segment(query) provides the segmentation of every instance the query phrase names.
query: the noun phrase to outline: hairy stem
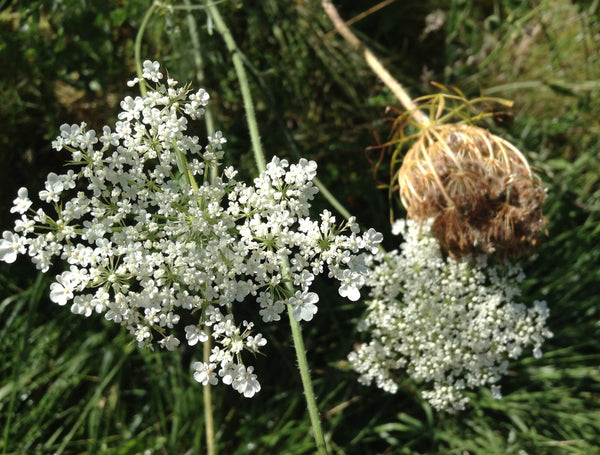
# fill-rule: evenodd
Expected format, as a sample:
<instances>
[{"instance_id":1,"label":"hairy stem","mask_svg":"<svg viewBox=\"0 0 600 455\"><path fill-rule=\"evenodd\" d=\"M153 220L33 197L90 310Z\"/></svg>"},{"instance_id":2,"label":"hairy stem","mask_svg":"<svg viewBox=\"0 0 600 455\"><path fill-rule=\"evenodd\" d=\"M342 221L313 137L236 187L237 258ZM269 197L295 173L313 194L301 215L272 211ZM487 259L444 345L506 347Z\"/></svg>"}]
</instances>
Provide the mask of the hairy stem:
<instances>
[{"instance_id":1,"label":"hairy stem","mask_svg":"<svg viewBox=\"0 0 600 455\"><path fill-rule=\"evenodd\" d=\"M207 455L216 455L214 420L212 393L212 385L208 382L203 388L203 399L205 423L205 435L206 439ZM204 81L204 66L200 46L200 42L195 19L189 8L186 14L186 20L190 37L193 57L196 70L196 77L201 85ZM207 326L205 332L208 338L203 344L203 360L206 364L210 364L211 347L211 328ZM208 105L205 109L204 117L207 133L210 137L214 132L214 124L212 111ZM218 170L215 164L208 169L210 181L214 181ZM191 0L184 0L184 5L191 8Z\"/></svg>"},{"instance_id":2,"label":"hairy stem","mask_svg":"<svg viewBox=\"0 0 600 455\"><path fill-rule=\"evenodd\" d=\"M212 387L209 381L203 388L203 399L205 419L206 442L207 446L207 455L216 455L214 422L212 400ZM205 327L205 332L208 338L203 344L203 360L206 364L210 364L211 344L211 332L210 327Z\"/></svg>"},{"instance_id":3,"label":"hairy stem","mask_svg":"<svg viewBox=\"0 0 600 455\"><path fill-rule=\"evenodd\" d=\"M317 454L324 455L328 453L321 425L318 409L310 375L303 338L300 325L293 316L292 306L288 303L287 307L293 341L302 383L305 395L307 406L317 450ZM288 290L293 293L292 285L288 281Z\"/></svg>"},{"instance_id":4,"label":"hairy stem","mask_svg":"<svg viewBox=\"0 0 600 455\"><path fill-rule=\"evenodd\" d=\"M255 160L258 169L261 173L266 170L265 158L262 148L252 99L247 76L239 50L229 30L214 3L208 2L207 8L214 22L216 28L223 38L227 48L232 54L232 58L237 77L240 84ZM295 349L310 420L317 449L318 455L327 455L326 447L311 379L300 325L293 317L291 304L287 306L294 345ZM294 292L292 284L288 282L288 290L292 296ZM283 267L287 269L287 263Z\"/></svg>"},{"instance_id":5,"label":"hairy stem","mask_svg":"<svg viewBox=\"0 0 600 455\"><path fill-rule=\"evenodd\" d=\"M215 3L209 1L207 4L207 9L213 20L217 30L224 40L228 51L232 53L232 60L234 67L240 86L250 136L255 160L259 172L266 170L266 162L261 142L248 80L239 50L230 31L219 12Z\"/></svg>"}]
</instances>

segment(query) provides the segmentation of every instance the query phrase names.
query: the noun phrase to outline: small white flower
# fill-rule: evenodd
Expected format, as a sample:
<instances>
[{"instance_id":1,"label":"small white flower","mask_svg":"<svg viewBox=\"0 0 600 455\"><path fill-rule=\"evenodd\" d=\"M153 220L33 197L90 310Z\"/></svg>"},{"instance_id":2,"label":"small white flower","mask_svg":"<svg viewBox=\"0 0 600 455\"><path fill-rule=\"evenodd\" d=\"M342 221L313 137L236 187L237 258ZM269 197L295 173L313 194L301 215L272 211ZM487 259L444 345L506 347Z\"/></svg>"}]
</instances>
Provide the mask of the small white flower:
<instances>
[{"instance_id":1,"label":"small white flower","mask_svg":"<svg viewBox=\"0 0 600 455\"><path fill-rule=\"evenodd\" d=\"M194 325L189 325L185 327L186 337L189 345L192 346L196 345L199 342L203 343L207 341L208 337L204 330L200 326Z\"/></svg>"},{"instance_id":2,"label":"small white flower","mask_svg":"<svg viewBox=\"0 0 600 455\"><path fill-rule=\"evenodd\" d=\"M243 365L239 365L237 373L237 376L233 382L232 387L247 398L253 397L257 393L261 390L261 386L257 379L257 375L253 373L253 366L246 367Z\"/></svg>"},{"instance_id":3,"label":"small white flower","mask_svg":"<svg viewBox=\"0 0 600 455\"><path fill-rule=\"evenodd\" d=\"M103 145L107 147L111 145L115 146L119 145L119 136L116 134L112 132L110 127L105 125L104 127L103 125L103 132L101 136L100 137L100 141Z\"/></svg>"},{"instance_id":4,"label":"small white flower","mask_svg":"<svg viewBox=\"0 0 600 455\"><path fill-rule=\"evenodd\" d=\"M309 288L312 284L315 278L313 274L307 270L303 270L300 274L296 274L294 278L294 285L297 286L301 286L303 290L305 290Z\"/></svg>"},{"instance_id":5,"label":"small white flower","mask_svg":"<svg viewBox=\"0 0 600 455\"><path fill-rule=\"evenodd\" d=\"M25 243L24 239L17 235L9 231L4 231L3 234L2 239L0 239L0 260L1 260L7 263L12 263L16 261L18 255L26 253Z\"/></svg>"},{"instance_id":6,"label":"small white flower","mask_svg":"<svg viewBox=\"0 0 600 455\"><path fill-rule=\"evenodd\" d=\"M227 141L225 137L223 135L221 131L216 131L213 136L208 136L208 140L209 144L206 149L212 151L220 150L222 149L222 145L226 143Z\"/></svg>"},{"instance_id":7,"label":"small white flower","mask_svg":"<svg viewBox=\"0 0 600 455\"><path fill-rule=\"evenodd\" d=\"M221 378L223 383L228 385L232 384L238 378L239 372L239 365L236 364L230 361L228 361L221 365L221 368L218 373Z\"/></svg>"},{"instance_id":8,"label":"small white flower","mask_svg":"<svg viewBox=\"0 0 600 455\"><path fill-rule=\"evenodd\" d=\"M88 130L79 137L79 146L83 149L91 149L93 145L97 143L98 142L98 138L96 136L96 132L93 130Z\"/></svg>"},{"instance_id":9,"label":"small white flower","mask_svg":"<svg viewBox=\"0 0 600 455\"><path fill-rule=\"evenodd\" d=\"M173 335L169 335L162 339L158 342L160 346L169 351L174 351L180 344L180 340L174 336Z\"/></svg>"},{"instance_id":10,"label":"small white flower","mask_svg":"<svg viewBox=\"0 0 600 455\"><path fill-rule=\"evenodd\" d=\"M228 351L220 348L219 346L214 346L211 351L211 355L209 357L209 362L219 363L222 367L230 362L232 362L233 358L232 354Z\"/></svg>"},{"instance_id":11,"label":"small white flower","mask_svg":"<svg viewBox=\"0 0 600 455\"><path fill-rule=\"evenodd\" d=\"M160 71L160 65L158 61L153 61L145 60L143 63L143 67L142 74L143 78L148 79L154 82L157 82L164 77Z\"/></svg>"},{"instance_id":12,"label":"small white flower","mask_svg":"<svg viewBox=\"0 0 600 455\"><path fill-rule=\"evenodd\" d=\"M281 318L281 314L286 309L281 301L276 301L274 302L269 302L261 303L261 308L259 311L260 316L261 316L263 321L266 322L279 321Z\"/></svg>"},{"instance_id":13,"label":"small white flower","mask_svg":"<svg viewBox=\"0 0 600 455\"><path fill-rule=\"evenodd\" d=\"M118 118L123 121L130 121L135 119L139 119L141 112L143 108L143 102L140 97L136 97L135 99L130 96L126 96L120 104L120 105L123 110L122 112L118 114Z\"/></svg>"},{"instance_id":14,"label":"small white flower","mask_svg":"<svg viewBox=\"0 0 600 455\"><path fill-rule=\"evenodd\" d=\"M302 321L311 321L318 310L316 303L320 300L317 294L313 292L297 291L294 297L289 298L289 303L291 304L293 309L292 314L295 320L299 322Z\"/></svg>"},{"instance_id":15,"label":"small white flower","mask_svg":"<svg viewBox=\"0 0 600 455\"><path fill-rule=\"evenodd\" d=\"M90 317L93 311L93 307L91 301L91 296L81 296L77 295L74 299L73 303L71 307L71 312L75 314L83 315L85 317Z\"/></svg>"},{"instance_id":16,"label":"small white flower","mask_svg":"<svg viewBox=\"0 0 600 455\"><path fill-rule=\"evenodd\" d=\"M18 196L13 202L14 206L10 210L11 213L15 213L23 214L31 207L32 203L28 196L28 189L23 187L18 190Z\"/></svg>"},{"instance_id":17,"label":"small white flower","mask_svg":"<svg viewBox=\"0 0 600 455\"><path fill-rule=\"evenodd\" d=\"M22 215L21 219L15 220L15 225L14 232L21 233L25 236L34 232L35 222L33 219L29 218L25 215Z\"/></svg>"},{"instance_id":18,"label":"small white flower","mask_svg":"<svg viewBox=\"0 0 600 455\"><path fill-rule=\"evenodd\" d=\"M149 327L145 326L140 326L135 330L134 334L138 343L142 346L145 346L149 339L151 339L152 335Z\"/></svg>"},{"instance_id":19,"label":"small white flower","mask_svg":"<svg viewBox=\"0 0 600 455\"><path fill-rule=\"evenodd\" d=\"M338 290L340 296L347 298L351 301L358 301L360 298L360 292L358 288L352 283L343 283Z\"/></svg>"},{"instance_id":20,"label":"small white flower","mask_svg":"<svg viewBox=\"0 0 600 455\"><path fill-rule=\"evenodd\" d=\"M50 285L50 299L59 305L63 306L70 300L74 298L73 290L70 283L62 276L64 275L60 275L55 278L58 280Z\"/></svg>"},{"instance_id":21,"label":"small white flower","mask_svg":"<svg viewBox=\"0 0 600 455\"><path fill-rule=\"evenodd\" d=\"M267 344L267 340L261 335L263 334L258 334L255 336L249 335L246 340L246 346L250 351L257 352L259 351L260 347L264 346Z\"/></svg>"},{"instance_id":22,"label":"small white flower","mask_svg":"<svg viewBox=\"0 0 600 455\"><path fill-rule=\"evenodd\" d=\"M217 375L215 371L216 367L215 363L208 364L204 362L196 362L192 364L194 370L193 376L195 380L205 386L209 384L214 385L218 384L218 379Z\"/></svg>"},{"instance_id":23,"label":"small white flower","mask_svg":"<svg viewBox=\"0 0 600 455\"><path fill-rule=\"evenodd\" d=\"M228 166L228 167L224 169L224 175L229 179L234 179L238 172L235 168L231 167L233 166Z\"/></svg>"},{"instance_id":24,"label":"small white flower","mask_svg":"<svg viewBox=\"0 0 600 455\"><path fill-rule=\"evenodd\" d=\"M376 254L378 249L376 245L380 244L383 240L383 235L371 228L364 234L365 241L369 248L371 254Z\"/></svg>"},{"instance_id":25,"label":"small white flower","mask_svg":"<svg viewBox=\"0 0 600 455\"><path fill-rule=\"evenodd\" d=\"M194 101L199 103L200 105L205 106L207 105L210 98L209 93L207 92L203 89L199 89L197 92L190 95L190 100Z\"/></svg>"},{"instance_id":26,"label":"small white flower","mask_svg":"<svg viewBox=\"0 0 600 455\"><path fill-rule=\"evenodd\" d=\"M49 173L45 185L46 189L39 192L39 196L42 201L47 202L59 202L59 197L62 192L64 188L62 180L57 174L53 173Z\"/></svg>"},{"instance_id":27,"label":"small white flower","mask_svg":"<svg viewBox=\"0 0 600 455\"><path fill-rule=\"evenodd\" d=\"M64 144L70 145L76 147L78 143L83 130L84 130L86 126L85 122L80 125L73 124L71 125L65 124L61 125L60 130L60 137Z\"/></svg>"},{"instance_id":28,"label":"small white flower","mask_svg":"<svg viewBox=\"0 0 600 455\"><path fill-rule=\"evenodd\" d=\"M362 275L352 271L353 270L344 270L340 279L341 283L338 292L341 296L347 298L351 301L358 301L360 298L360 289L364 283L364 278Z\"/></svg>"}]
</instances>

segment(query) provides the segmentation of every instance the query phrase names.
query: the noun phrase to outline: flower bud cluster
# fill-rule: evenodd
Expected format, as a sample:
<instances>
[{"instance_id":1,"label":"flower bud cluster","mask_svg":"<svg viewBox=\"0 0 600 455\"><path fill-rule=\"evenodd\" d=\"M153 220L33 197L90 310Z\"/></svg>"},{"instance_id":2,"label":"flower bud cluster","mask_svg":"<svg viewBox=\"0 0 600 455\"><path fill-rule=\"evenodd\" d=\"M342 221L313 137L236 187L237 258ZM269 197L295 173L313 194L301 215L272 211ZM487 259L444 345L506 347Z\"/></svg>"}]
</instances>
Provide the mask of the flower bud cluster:
<instances>
[{"instance_id":1,"label":"flower bud cluster","mask_svg":"<svg viewBox=\"0 0 600 455\"><path fill-rule=\"evenodd\" d=\"M194 379L203 384L223 382L249 398L261 389L252 366L245 366L241 352L257 353L267 340L254 330L254 321L235 322L235 307L248 299L263 322L279 321L288 304L297 321L310 321L317 311L318 295L310 290L316 276L327 271L329 276L340 281L340 294L356 301L367 271L363 258L374 251L382 236L371 230L361 235L354 219L339 226L330 212L324 211L315 221L309 217L310 202L318 191L311 181L316 175L316 163L302 159L296 164L275 158L251 185L235 180L237 171L230 167L211 180L206 169L220 166L225 138L218 131L203 145L198 137L187 134L188 119L201 118L210 96L202 89L193 93L170 78L163 84L158 62L144 62L143 80L135 79L128 85L142 84L149 89L145 96L124 98L114 131L106 125L99 136L85 125L63 125L52 147L70 152L69 164L73 166L63 175L49 174L39 197L47 208L34 208L26 188L21 188L11 211L19 215L13 231L5 231L0 242L0 260L13 263L19 254L26 254L40 271L47 272L55 259L65 260L69 267L50 286L50 300L88 318L93 312L127 328L141 347L157 346L173 351L184 341L191 346L213 340L209 363L195 362ZM287 283L292 283L297 291L288 291Z\"/></svg>"},{"instance_id":2,"label":"flower bud cluster","mask_svg":"<svg viewBox=\"0 0 600 455\"><path fill-rule=\"evenodd\" d=\"M457 260L443 257L440 246L431 231L432 219L422 225L418 221L402 220L394 224L395 233L403 235L404 241L399 250L374 255L369 263L373 270L365 282L370 289L366 314L359 324L359 330L367 332L370 340L349 355L349 360L360 376L359 381L364 384L374 383L380 388L391 393L397 392L401 379L400 370L405 370L412 379L424 385L422 396L437 410L457 411L464 409L468 399L462 392L480 387L490 387L495 398L501 396L498 382L507 371L509 360L521 357L525 348L532 346L535 357L541 357L541 343L552 335L546 326L548 310L545 302L536 302L530 307L515 301L519 294L518 284L525 278L520 267L508 264L498 268L487 265L485 256Z\"/></svg>"}]
</instances>

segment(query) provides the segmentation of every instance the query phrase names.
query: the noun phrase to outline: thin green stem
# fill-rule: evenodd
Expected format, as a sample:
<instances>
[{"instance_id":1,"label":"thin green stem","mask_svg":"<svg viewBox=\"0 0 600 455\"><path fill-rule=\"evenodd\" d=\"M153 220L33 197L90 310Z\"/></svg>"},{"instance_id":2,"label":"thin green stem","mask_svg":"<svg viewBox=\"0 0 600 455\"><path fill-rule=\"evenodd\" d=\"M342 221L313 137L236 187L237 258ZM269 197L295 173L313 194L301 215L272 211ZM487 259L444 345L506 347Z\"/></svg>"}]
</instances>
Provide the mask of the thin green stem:
<instances>
[{"instance_id":1,"label":"thin green stem","mask_svg":"<svg viewBox=\"0 0 600 455\"><path fill-rule=\"evenodd\" d=\"M207 447L207 455L216 455L215 435L212 399L212 387L209 381L203 388L203 396L205 420L206 441ZM205 327L205 332L208 338L203 344L203 360L206 364L210 364L211 346L211 330L209 327Z\"/></svg>"},{"instance_id":2,"label":"thin green stem","mask_svg":"<svg viewBox=\"0 0 600 455\"><path fill-rule=\"evenodd\" d=\"M293 316L293 308L289 303L287 307L294 346L298 363L299 370L307 404L307 408L313 431L313 436L315 440L318 455L327 455L328 453L326 444L321 425L318 409L310 375L310 372L300 325ZM288 290L293 293L293 286L288 282Z\"/></svg>"},{"instance_id":3,"label":"thin green stem","mask_svg":"<svg viewBox=\"0 0 600 455\"><path fill-rule=\"evenodd\" d=\"M194 61L194 65L196 69L196 78L201 85L205 83L204 62L202 55L199 35L195 19L192 13L193 6L189 0L184 0L184 4L187 9L186 19L189 32L192 50L192 54ZM207 135L212 136L215 131L213 112L209 105L205 109L204 119ZM218 169L217 165L211 165L208 171L209 181L214 181L218 173ZM204 5L201 9L205 9Z\"/></svg>"},{"instance_id":4,"label":"thin green stem","mask_svg":"<svg viewBox=\"0 0 600 455\"><path fill-rule=\"evenodd\" d=\"M270 109L273 113L276 121L284 135L290 147L290 151L299 159L303 156L299 150L293 137L284 122L273 95L259 73L251 64L247 59L244 59L245 66L248 67L252 75L255 79L268 99L270 105ZM351 215L349 211L335 197L327 188L322 181L315 177L312 181L320 191L323 196L339 213L347 219L349 219Z\"/></svg>"},{"instance_id":5,"label":"thin green stem","mask_svg":"<svg viewBox=\"0 0 600 455\"><path fill-rule=\"evenodd\" d=\"M142 72L143 74L141 55L141 45L145 29L148 23L150 18L159 5L155 1L153 3L146 13L138 30L135 41L134 48L134 52L137 74L139 81L140 91L143 97L146 95L146 88L143 82Z\"/></svg>"},{"instance_id":6,"label":"thin green stem","mask_svg":"<svg viewBox=\"0 0 600 455\"><path fill-rule=\"evenodd\" d=\"M207 455L216 455L214 424L212 400L212 392L211 385L207 384L203 389L206 439L207 449ZM136 37L134 49L137 74L139 81L139 85L142 96L146 96L146 86L142 75L143 71L141 57L141 47L144 31L153 13L160 5L155 1L144 16ZM180 151L176 149L177 164L183 179L184 179L196 190L198 190L198 186L193 175L190 170L185 155ZM193 17L188 13L187 21L193 41L196 45L194 49L196 57L196 64L201 66L201 61L198 36ZM209 338L203 345L203 359L208 364L211 351L210 335L210 331L207 327L207 334ZM212 116L207 122L207 129L212 128ZM184 2L189 5L189 0L184 0ZM197 62L200 57L200 63Z\"/></svg>"},{"instance_id":7,"label":"thin green stem","mask_svg":"<svg viewBox=\"0 0 600 455\"><path fill-rule=\"evenodd\" d=\"M216 455L213 405L212 396L212 387L209 381L203 388L203 397L205 424L207 455ZM204 68L202 56L200 48L200 41L196 25L196 22L190 9L187 9L186 19L191 41L197 80L202 84L204 81ZM205 327L205 332L208 338L203 344L203 360L206 364L210 364L211 346L211 331L210 327ZM208 136L214 134L214 123L211 109L207 107L204 116ZM209 168L210 182L215 180L217 172L217 168L215 164ZM183 0L186 6L191 8L190 0Z\"/></svg>"},{"instance_id":8,"label":"thin green stem","mask_svg":"<svg viewBox=\"0 0 600 455\"><path fill-rule=\"evenodd\" d=\"M246 73L240 52L232 35L219 12L215 4L207 3L207 8L214 22L216 30L220 33L224 40L228 51L232 53L232 59L241 90L256 164L259 171L262 172L266 170L266 165L255 114L253 102ZM317 449L318 455L327 455L327 450L320 420L314 392L311 381L305 349L300 326L293 316L291 304L287 306L294 345L299 368L310 420ZM288 290L292 296L294 292L292 284L288 282ZM288 264L283 264L284 269L288 269Z\"/></svg>"},{"instance_id":9,"label":"thin green stem","mask_svg":"<svg viewBox=\"0 0 600 455\"><path fill-rule=\"evenodd\" d=\"M240 86L242 96L255 160L259 172L266 171L266 164L265 157L263 152L251 94L248 80L240 52L230 31L219 12L216 4L207 1L207 9L213 20L216 29L223 38L225 42L227 49L232 55L232 60Z\"/></svg>"},{"instance_id":10,"label":"thin green stem","mask_svg":"<svg viewBox=\"0 0 600 455\"><path fill-rule=\"evenodd\" d=\"M345 218L348 219L351 217L351 213L346 209L344 205L335 198L335 197L321 181L316 177L313 180L315 185L328 202Z\"/></svg>"}]
</instances>

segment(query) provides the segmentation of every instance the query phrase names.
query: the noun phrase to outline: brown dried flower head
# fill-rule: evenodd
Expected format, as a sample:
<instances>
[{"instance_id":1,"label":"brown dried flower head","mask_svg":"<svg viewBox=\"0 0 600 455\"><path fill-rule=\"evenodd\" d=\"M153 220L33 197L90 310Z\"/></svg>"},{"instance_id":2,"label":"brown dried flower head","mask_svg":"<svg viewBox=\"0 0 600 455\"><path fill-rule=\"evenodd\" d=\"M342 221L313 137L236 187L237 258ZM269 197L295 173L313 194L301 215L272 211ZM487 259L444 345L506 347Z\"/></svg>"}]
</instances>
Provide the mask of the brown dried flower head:
<instances>
[{"instance_id":1,"label":"brown dried flower head","mask_svg":"<svg viewBox=\"0 0 600 455\"><path fill-rule=\"evenodd\" d=\"M537 244L546 222L541 210L546 196L540 180L532 171L525 157L512 144L482 128L465 123L446 124L434 121L428 125L423 125L419 134L412 136L414 142L405 156L398 174L400 196L410 218L421 222L434 217L433 230L440 244L454 257L480 252L502 256L516 256L530 253Z\"/></svg>"}]
</instances>

